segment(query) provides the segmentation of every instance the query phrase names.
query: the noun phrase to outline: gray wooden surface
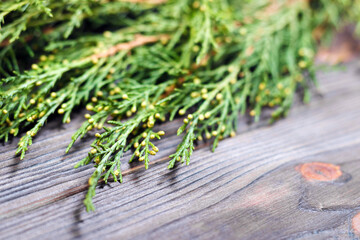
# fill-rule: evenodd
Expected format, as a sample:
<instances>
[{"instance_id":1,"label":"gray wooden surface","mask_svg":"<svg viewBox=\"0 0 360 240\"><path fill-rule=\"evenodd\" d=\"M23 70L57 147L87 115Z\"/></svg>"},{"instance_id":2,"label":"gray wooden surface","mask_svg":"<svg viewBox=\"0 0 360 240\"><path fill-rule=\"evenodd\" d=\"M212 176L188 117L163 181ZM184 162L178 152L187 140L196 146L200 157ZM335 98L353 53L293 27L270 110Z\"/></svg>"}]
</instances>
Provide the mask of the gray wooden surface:
<instances>
[{"instance_id":1,"label":"gray wooden surface","mask_svg":"<svg viewBox=\"0 0 360 240\"><path fill-rule=\"evenodd\" d=\"M0 146L0 239L200 239L356 239L360 228L360 192L360 65L353 63L344 71L319 73L320 92L309 105L296 104L288 117L269 127L265 121L247 126L245 119L240 124L240 134L233 138L222 140L215 153L210 152L208 144L202 143L194 153L190 166L179 166L173 170L167 170L167 156L174 151L180 139L174 135L181 120L160 127L167 132L166 138L159 142L160 153L153 159L149 170L145 171L140 164L127 165L125 156L123 165L125 174L124 184L112 183L98 187L94 202L97 209L95 213L86 213L82 204L87 186L87 180L92 171L92 166L73 169L74 164L86 155L91 137L77 143L69 155L63 154L72 134L83 120L82 116L75 117L71 124L63 125L53 120L41 131L23 162L13 156L17 141Z\"/></svg>"}]
</instances>

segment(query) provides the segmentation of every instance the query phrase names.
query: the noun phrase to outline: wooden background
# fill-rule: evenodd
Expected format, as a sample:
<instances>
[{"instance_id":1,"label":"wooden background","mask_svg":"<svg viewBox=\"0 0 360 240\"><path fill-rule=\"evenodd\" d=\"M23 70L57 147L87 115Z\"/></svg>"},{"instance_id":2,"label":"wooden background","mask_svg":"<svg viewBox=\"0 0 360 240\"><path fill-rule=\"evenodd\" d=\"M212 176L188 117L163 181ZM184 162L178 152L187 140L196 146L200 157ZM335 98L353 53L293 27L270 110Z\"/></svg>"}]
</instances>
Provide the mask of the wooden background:
<instances>
[{"instance_id":1,"label":"wooden background","mask_svg":"<svg viewBox=\"0 0 360 240\"><path fill-rule=\"evenodd\" d=\"M13 156L16 148L16 141L0 146L0 239L226 239L356 239L360 231L360 64L351 62L344 71L318 73L319 91L308 105L296 104L288 117L269 127L265 121L248 125L243 117L237 137L221 141L215 153L210 152L208 144L200 144L192 157L190 166L179 166L173 170L167 170L167 156L175 150L180 139L174 135L181 120L160 127L168 134L158 144L160 152L153 160L148 171L144 171L143 165L135 163L130 166L124 157L124 184L112 183L98 187L94 203L97 209L95 213L87 213L82 204L87 187L87 180L93 170L91 165L74 170L73 165L87 154L92 137L77 143L69 155L63 154L71 136L83 120L82 114L78 115L71 124L62 125L57 121L51 121L37 137L23 161Z\"/></svg>"}]
</instances>

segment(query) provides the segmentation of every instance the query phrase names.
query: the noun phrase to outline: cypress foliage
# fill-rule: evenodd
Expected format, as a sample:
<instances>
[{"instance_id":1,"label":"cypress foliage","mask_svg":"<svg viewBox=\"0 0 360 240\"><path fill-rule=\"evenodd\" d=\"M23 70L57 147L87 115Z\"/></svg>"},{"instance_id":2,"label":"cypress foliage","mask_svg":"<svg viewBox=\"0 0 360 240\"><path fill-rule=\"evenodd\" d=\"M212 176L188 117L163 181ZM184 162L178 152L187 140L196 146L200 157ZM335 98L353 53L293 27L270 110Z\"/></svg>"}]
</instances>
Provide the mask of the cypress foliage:
<instances>
[{"instance_id":1,"label":"cypress foliage","mask_svg":"<svg viewBox=\"0 0 360 240\"><path fill-rule=\"evenodd\" d=\"M249 114L257 121L264 107L273 109L272 120L286 116L297 90L301 89L305 102L309 101L309 85L314 81L314 57L317 45L328 38L335 29L349 22L360 22L360 0L243 0L56 0L7 0L0 3L0 140L7 141L12 136L23 135L19 141L17 153L23 158L33 139L51 115L62 115L63 123L70 123L73 110L83 105L88 111L83 124L74 134L66 151L80 138L98 128L91 150L75 167L94 163L95 170L89 181L89 190L84 202L87 210L95 210L92 201L98 181L112 179L122 181L120 161L125 151L134 150L130 161L136 160L143 161L147 169L150 155L155 155L159 150L153 142L164 135L164 131L154 132L153 127L160 121L171 121L181 115L184 119L177 132L183 139L175 153L170 156L168 167L172 168L177 161L189 164L195 141L212 138L214 150L220 139L235 135L239 114ZM310 79L303 77L306 72ZM360 33L360 24L356 27Z\"/></svg>"}]
</instances>

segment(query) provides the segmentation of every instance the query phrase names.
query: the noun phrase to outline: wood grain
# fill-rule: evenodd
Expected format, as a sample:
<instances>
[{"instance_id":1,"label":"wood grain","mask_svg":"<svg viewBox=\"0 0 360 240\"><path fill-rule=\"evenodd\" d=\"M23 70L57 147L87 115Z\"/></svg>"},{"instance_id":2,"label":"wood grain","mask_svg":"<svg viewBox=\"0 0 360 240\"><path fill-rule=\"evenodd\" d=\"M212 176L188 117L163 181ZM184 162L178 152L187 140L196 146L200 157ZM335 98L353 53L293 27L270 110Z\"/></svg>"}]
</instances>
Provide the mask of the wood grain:
<instances>
[{"instance_id":1,"label":"wood grain","mask_svg":"<svg viewBox=\"0 0 360 240\"><path fill-rule=\"evenodd\" d=\"M360 66L353 62L343 71L319 73L320 91L309 105L296 104L287 118L269 127L265 121L248 125L245 117L240 123L240 134L233 138L223 140L214 154L210 151L208 143L200 143L192 158L190 166L178 166L172 170L167 170L167 156L174 151L180 140L175 134L181 120L159 127L167 132L166 138L158 142L160 152L153 160L149 170L145 171L142 165L126 163L128 156L123 159L124 184L112 183L98 187L94 202L97 209L95 213L86 213L82 204L87 185L87 180L92 172L92 166L73 169L74 164L86 155L91 137L77 143L71 152L65 156L64 152L72 134L83 120L79 113L72 123L64 126L53 120L41 131L23 162L13 156L17 141L0 147L0 239L195 239L357 239L360 229L360 191ZM323 176L323 181L307 178L301 174L310 174L300 170L303 163L325 162L322 168L316 167L309 173ZM328 181L329 168L336 166L342 173Z\"/></svg>"}]
</instances>

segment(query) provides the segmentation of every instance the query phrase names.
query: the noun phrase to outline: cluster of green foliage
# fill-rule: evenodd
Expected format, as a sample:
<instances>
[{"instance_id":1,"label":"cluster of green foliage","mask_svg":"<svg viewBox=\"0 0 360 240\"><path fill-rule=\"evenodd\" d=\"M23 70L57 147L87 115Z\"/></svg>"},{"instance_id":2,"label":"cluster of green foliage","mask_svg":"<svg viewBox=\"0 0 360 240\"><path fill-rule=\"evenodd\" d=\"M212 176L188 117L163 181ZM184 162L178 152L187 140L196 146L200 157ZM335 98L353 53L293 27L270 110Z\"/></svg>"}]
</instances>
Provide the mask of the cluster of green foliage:
<instances>
[{"instance_id":1,"label":"cluster of green foliage","mask_svg":"<svg viewBox=\"0 0 360 240\"><path fill-rule=\"evenodd\" d=\"M353 0L255 0L81 0L4 0L0 5L0 140L8 141L9 137L28 131L20 139L17 152L23 157L33 139L50 116L56 114L63 115L63 123L70 123L73 109L84 105L89 112L85 115L86 121L74 134L67 150L71 148L75 141L94 129L99 129L90 152L75 167L94 163L95 170L89 181L89 190L85 200L86 210L93 210L92 198L95 194L95 188L100 179L107 181L110 176L116 181L121 179L120 159L126 151L133 150L131 161L135 159L143 162L148 167L150 155L155 155L159 150L152 141L166 134L162 131L156 132L152 128L160 121L171 121L176 117L184 115L183 125L178 129L178 135L183 134L183 139L175 153L171 155L168 167L172 168L177 161L189 164L195 141L204 139L212 139L214 149L222 138L235 135L239 115L248 113L258 121L264 107L273 109L272 120L286 115L293 101L295 92L301 88L305 101L309 100L309 83L314 80L314 55L319 40L346 21L360 22L360 0ZM308 73L310 80L303 77L304 72Z\"/></svg>"}]
</instances>

